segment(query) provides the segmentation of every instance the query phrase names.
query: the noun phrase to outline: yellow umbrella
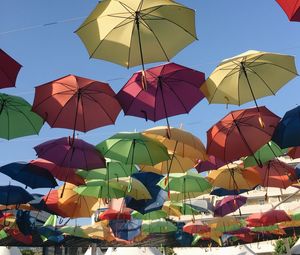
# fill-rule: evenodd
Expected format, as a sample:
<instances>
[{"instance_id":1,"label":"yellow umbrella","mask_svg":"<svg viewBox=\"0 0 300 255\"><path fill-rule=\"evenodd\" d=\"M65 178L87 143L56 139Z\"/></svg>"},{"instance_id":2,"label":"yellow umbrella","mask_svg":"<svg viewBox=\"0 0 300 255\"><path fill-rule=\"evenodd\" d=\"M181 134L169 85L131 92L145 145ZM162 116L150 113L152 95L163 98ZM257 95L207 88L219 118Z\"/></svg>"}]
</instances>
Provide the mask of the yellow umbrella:
<instances>
[{"instance_id":1,"label":"yellow umbrella","mask_svg":"<svg viewBox=\"0 0 300 255\"><path fill-rule=\"evenodd\" d=\"M254 100L257 107L256 99L269 95L273 95L284 85L290 80L297 76L297 71L295 65L295 61L293 56L284 55L273 53L251 50L250 50L241 54L228 59L223 60L213 72L201 87L201 89L210 103L223 104L231 104L240 105L253 100Z\"/></svg>"},{"instance_id":2,"label":"yellow umbrella","mask_svg":"<svg viewBox=\"0 0 300 255\"><path fill-rule=\"evenodd\" d=\"M167 216L171 216L180 217L182 214L180 210L180 207L176 206L175 205L170 202L172 201L166 201L163 205L162 210L166 212L169 215Z\"/></svg>"},{"instance_id":3,"label":"yellow umbrella","mask_svg":"<svg viewBox=\"0 0 300 255\"><path fill-rule=\"evenodd\" d=\"M294 227L300 227L300 220L293 220L291 221L281 222L277 225L281 228L285 228Z\"/></svg>"},{"instance_id":4,"label":"yellow umbrella","mask_svg":"<svg viewBox=\"0 0 300 255\"><path fill-rule=\"evenodd\" d=\"M170 127L170 133L167 126L159 126L144 131L143 134L149 137L157 140L164 144L167 147L168 151L174 155L178 155L184 158L189 158L196 163L199 160L207 160L207 156L205 147L199 138L198 138L191 133L178 128Z\"/></svg>"},{"instance_id":5,"label":"yellow umbrella","mask_svg":"<svg viewBox=\"0 0 300 255\"><path fill-rule=\"evenodd\" d=\"M214 186L230 190L235 190L246 189L250 190L261 183L261 179L258 172L251 169L243 169L241 165L235 164L228 164L221 167L217 170L211 171L207 177L208 181Z\"/></svg>"},{"instance_id":6,"label":"yellow umbrella","mask_svg":"<svg viewBox=\"0 0 300 255\"><path fill-rule=\"evenodd\" d=\"M196 39L195 26L195 11L182 5L169 0L105 0L100 2L93 11L81 25L76 32L85 45L89 53L90 57L102 59L127 67L136 66L142 64L144 70L144 63L148 63L164 61L168 61L182 49Z\"/></svg>"},{"instance_id":7,"label":"yellow umbrella","mask_svg":"<svg viewBox=\"0 0 300 255\"><path fill-rule=\"evenodd\" d=\"M189 192L185 193L174 191L170 191L170 195L169 200L174 201L182 201L180 200L195 198L207 193L206 191L204 192Z\"/></svg>"},{"instance_id":8,"label":"yellow umbrella","mask_svg":"<svg viewBox=\"0 0 300 255\"><path fill-rule=\"evenodd\" d=\"M208 226L215 231L222 232L227 232L237 230L244 226L242 224L237 218L236 218L232 216L227 216L223 217L216 217L207 223Z\"/></svg>"},{"instance_id":9,"label":"yellow umbrella","mask_svg":"<svg viewBox=\"0 0 300 255\"><path fill-rule=\"evenodd\" d=\"M115 240L115 238L112 232L112 231L108 225L109 223L109 221L105 220L103 221L97 222L91 225L86 225L81 227L81 228L86 235L91 238L96 239L105 240L110 242Z\"/></svg>"}]
</instances>

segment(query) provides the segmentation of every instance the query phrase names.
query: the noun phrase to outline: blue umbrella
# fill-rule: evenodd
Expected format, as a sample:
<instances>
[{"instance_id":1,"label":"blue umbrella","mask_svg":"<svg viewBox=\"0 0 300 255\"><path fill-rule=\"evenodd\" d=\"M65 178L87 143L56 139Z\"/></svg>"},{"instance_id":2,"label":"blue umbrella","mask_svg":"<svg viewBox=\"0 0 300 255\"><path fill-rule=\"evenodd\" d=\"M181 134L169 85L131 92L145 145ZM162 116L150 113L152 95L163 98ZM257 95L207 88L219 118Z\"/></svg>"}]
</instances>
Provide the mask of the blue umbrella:
<instances>
[{"instance_id":1,"label":"blue umbrella","mask_svg":"<svg viewBox=\"0 0 300 255\"><path fill-rule=\"evenodd\" d=\"M0 172L10 177L14 180L18 181L33 189L36 188L53 188L57 186L58 185L51 173L47 170L41 167L25 162L14 162L0 167Z\"/></svg>"},{"instance_id":2,"label":"blue umbrella","mask_svg":"<svg viewBox=\"0 0 300 255\"><path fill-rule=\"evenodd\" d=\"M21 233L25 234L23 235L28 235L32 234L35 229L35 226L36 218L35 218L30 215L30 211L20 210L18 210L16 216L16 223Z\"/></svg>"},{"instance_id":3,"label":"blue umbrella","mask_svg":"<svg viewBox=\"0 0 300 255\"><path fill-rule=\"evenodd\" d=\"M287 148L289 147L300 146L300 135L299 137L300 129L300 106L297 107L287 112L286 112L284 116L279 123L276 128L273 135L272 140L278 144L281 148Z\"/></svg>"},{"instance_id":4,"label":"blue umbrella","mask_svg":"<svg viewBox=\"0 0 300 255\"><path fill-rule=\"evenodd\" d=\"M295 173L297 177L297 179L300 179L300 163L298 163L295 167Z\"/></svg>"},{"instance_id":5,"label":"blue umbrella","mask_svg":"<svg viewBox=\"0 0 300 255\"><path fill-rule=\"evenodd\" d=\"M209 194L212 195L221 196L234 195L238 195L242 193L250 191L250 190L245 189L235 190L229 190L222 188L216 188Z\"/></svg>"},{"instance_id":6,"label":"blue umbrella","mask_svg":"<svg viewBox=\"0 0 300 255\"><path fill-rule=\"evenodd\" d=\"M37 230L39 234L48 240L53 241L51 242L59 243L63 241L64 240L64 236L63 236L61 231L60 231L56 228L52 226L43 226L37 229Z\"/></svg>"},{"instance_id":7,"label":"blue umbrella","mask_svg":"<svg viewBox=\"0 0 300 255\"><path fill-rule=\"evenodd\" d=\"M24 189L18 186L11 185L7 185L5 186L0 186L0 204L5 205L10 205L23 204L28 202L34 199L35 198Z\"/></svg>"},{"instance_id":8,"label":"blue umbrella","mask_svg":"<svg viewBox=\"0 0 300 255\"><path fill-rule=\"evenodd\" d=\"M160 210L167 197L167 192L161 189L162 188L156 185L163 177L163 176L155 173L149 172L139 172L137 173L132 174L132 177L137 179L144 184L144 185L148 190L152 198L147 200L137 200L133 198L128 196L126 197L125 198L126 207L133 209L143 214L153 211L158 210Z\"/></svg>"},{"instance_id":9,"label":"blue umbrella","mask_svg":"<svg viewBox=\"0 0 300 255\"><path fill-rule=\"evenodd\" d=\"M130 220L112 220L109 222L109 226L110 226L115 236L122 239L127 240L132 240L137 236L140 234L141 230L142 220L137 219L134 219Z\"/></svg>"}]
</instances>

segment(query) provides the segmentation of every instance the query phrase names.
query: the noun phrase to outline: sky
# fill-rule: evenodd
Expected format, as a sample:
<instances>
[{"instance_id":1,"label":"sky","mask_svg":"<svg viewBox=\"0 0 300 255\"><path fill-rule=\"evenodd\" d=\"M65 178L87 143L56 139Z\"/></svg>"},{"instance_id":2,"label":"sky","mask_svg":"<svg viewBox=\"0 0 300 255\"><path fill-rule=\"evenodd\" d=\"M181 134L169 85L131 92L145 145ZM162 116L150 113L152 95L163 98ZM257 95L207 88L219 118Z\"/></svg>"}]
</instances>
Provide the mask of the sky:
<instances>
[{"instance_id":1,"label":"sky","mask_svg":"<svg viewBox=\"0 0 300 255\"><path fill-rule=\"evenodd\" d=\"M74 32L98 3L94 0L25 0L1 0L0 29L0 47L24 66L17 77L16 88L2 89L0 92L21 96L32 104L34 96L34 87L67 75L72 74L109 83L116 93L135 72L139 71L141 67L127 69L121 66L105 61L97 59L90 59L86 49L79 38ZM175 56L172 61L179 64L204 72L207 78L221 60L249 50L258 50L286 54L295 56L298 70L300 70L300 23L289 22L285 14L275 0L179 0L178 2L196 10L196 27L198 39ZM254 102L248 103L241 106L211 105L204 99L188 114L171 117L170 122L171 126L178 127L182 126L186 130L196 135L206 144L206 131L215 123L230 111L254 106ZM0 140L0 166L15 161L28 161L36 158L34 146L48 140L70 135L73 131L64 129L52 129L45 123L39 135L9 140ZM138 118L126 116L121 112L115 124L90 131L85 134L78 131L78 137L93 144L97 144L117 132L126 131L139 131L159 125L165 125L165 121L153 122ZM300 82L298 77L284 86L276 95L257 100L259 105L265 105L277 115L282 116L287 111L297 106L299 99L298 87ZM4 185L9 181L7 177L0 175L0 184ZM146 68L152 67L162 63L146 64Z\"/></svg>"}]
</instances>

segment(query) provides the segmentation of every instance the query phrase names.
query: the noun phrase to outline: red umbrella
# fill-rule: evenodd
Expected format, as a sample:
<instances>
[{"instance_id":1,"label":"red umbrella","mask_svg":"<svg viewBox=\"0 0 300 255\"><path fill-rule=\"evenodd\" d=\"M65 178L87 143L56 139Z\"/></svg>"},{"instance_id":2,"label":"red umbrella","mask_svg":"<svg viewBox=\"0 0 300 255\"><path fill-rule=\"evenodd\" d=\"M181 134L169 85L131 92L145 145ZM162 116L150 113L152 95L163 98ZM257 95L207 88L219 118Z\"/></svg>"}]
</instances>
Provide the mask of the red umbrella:
<instances>
[{"instance_id":1,"label":"red umbrella","mask_svg":"<svg viewBox=\"0 0 300 255\"><path fill-rule=\"evenodd\" d=\"M51 190L49 193L44 196L43 195L43 199L46 205L47 209L48 209L55 214L60 216L63 217L68 217L68 216L67 212L63 212L65 211L61 209L58 201L60 197L59 198L58 191L59 190Z\"/></svg>"},{"instance_id":2,"label":"red umbrella","mask_svg":"<svg viewBox=\"0 0 300 255\"><path fill-rule=\"evenodd\" d=\"M198 220L197 221L193 221L189 222L183 226L183 231L190 234L195 234L195 233L199 234L209 232L211 230L209 226L204 224L202 221Z\"/></svg>"},{"instance_id":3,"label":"red umbrella","mask_svg":"<svg viewBox=\"0 0 300 255\"><path fill-rule=\"evenodd\" d=\"M80 185L84 185L85 183L84 179L76 174L76 169L74 168L61 167L50 161L39 158L38 159L30 161L30 164L46 169L50 172L53 176L62 181L66 181L73 184L78 186Z\"/></svg>"},{"instance_id":4,"label":"red umbrella","mask_svg":"<svg viewBox=\"0 0 300 255\"><path fill-rule=\"evenodd\" d=\"M295 146L297 147L292 147L289 149L287 154L292 158L294 159L299 158L300 158L300 146Z\"/></svg>"},{"instance_id":5,"label":"red umbrella","mask_svg":"<svg viewBox=\"0 0 300 255\"><path fill-rule=\"evenodd\" d=\"M293 184L297 181L297 177L295 171L295 169L287 164L278 160L271 160L261 167L257 166L251 168L259 173L262 181L260 186L267 187L274 187L281 188L285 189Z\"/></svg>"},{"instance_id":6,"label":"red umbrella","mask_svg":"<svg viewBox=\"0 0 300 255\"><path fill-rule=\"evenodd\" d=\"M131 211L130 209L126 209L123 211L119 211L112 209L108 209L103 212L103 213L99 215L99 220L120 220L118 219L126 220L130 220L131 218Z\"/></svg>"},{"instance_id":7,"label":"red umbrella","mask_svg":"<svg viewBox=\"0 0 300 255\"><path fill-rule=\"evenodd\" d=\"M168 117L174 116L179 114L188 113L204 96L199 89L201 85L205 80L205 75L201 72L173 63L167 63L169 64L162 65L135 73L122 89L118 92L117 97L126 115L130 115L155 121L166 118L169 127Z\"/></svg>"},{"instance_id":8,"label":"red umbrella","mask_svg":"<svg viewBox=\"0 0 300 255\"><path fill-rule=\"evenodd\" d=\"M20 69L22 66L1 49L0 50L0 88L13 87L15 86L16 79Z\"/></svg>"},{"instance_id":9,"label":"red umbrella","mask_svg":"<svg viewBox=\"0 0 300 255\"><path fill-rule=\"evenodd\" d=\"M247 225L250 227L268 226L273 225L277 223L287 221L291 221L291 219L288 215L284 210L269 210L269 211L262 213L256 213L252 214L246 218Z\"/></svg>"},{"instance_id":10,"label":"red umbrella","mask_svg":"<svg viewBox=\"0 0 300 255\"><path fill-rule=\"evenodd\" d=\"M276 0L277 2L282 8L284 10L290 21L300 21L300 0Z\"/></svg>"},{"instance_id":11,"label":"red umbrella","mask_svg":"<svg viewBox=\"0 0 300 255\"><path fill-rule=\"evenodd\" d=\"M35 95L33 107L33 111L40 115L44 120L48 122L51 127L56 127L72 129L74 137L75 130L86 132L93 129L107 125L114 124L117 117L121 110L121 108L115 97L115 94L108 84L93 80L72 75L68 75L35 88Z\"/></svg>"},{"instance_id":12,"label":"red umbrella","mask_svg":"<svg viewBox=\"0 0 300 255\"><path fill-rule=\"evenodd\" d=\"M207 131L207 154L213 155L221 160L225 162L230 162L239 159L244 156L252 155L261 147L269 141L270 141L275 128L278 123L280 118L263 106L263 107L245 109L243 110L232 111Z\"/></svg>"}]
</instances>

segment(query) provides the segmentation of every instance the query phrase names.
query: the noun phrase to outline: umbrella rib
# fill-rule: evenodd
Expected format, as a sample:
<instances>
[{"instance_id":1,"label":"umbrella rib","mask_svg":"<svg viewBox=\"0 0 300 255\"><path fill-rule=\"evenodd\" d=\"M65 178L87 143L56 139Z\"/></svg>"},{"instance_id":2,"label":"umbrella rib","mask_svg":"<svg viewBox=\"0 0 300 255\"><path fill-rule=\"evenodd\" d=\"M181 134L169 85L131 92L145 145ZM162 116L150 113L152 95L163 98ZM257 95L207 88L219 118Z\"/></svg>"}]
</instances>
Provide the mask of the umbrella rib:
<instances>
[{"instance_id":1,"label":"umbrella rib","mask_svg":"<svg viewBox=\"0 0 300 255\"><path fill-rule=\"evenodd\" d=\"M153 161L149 150L148 149L148 148L144 141L142 141L143 144L146 149L150 159L152 166L155 165Z\"/></svg>"}]
</instances>

